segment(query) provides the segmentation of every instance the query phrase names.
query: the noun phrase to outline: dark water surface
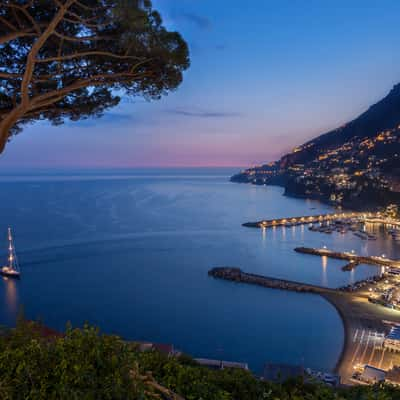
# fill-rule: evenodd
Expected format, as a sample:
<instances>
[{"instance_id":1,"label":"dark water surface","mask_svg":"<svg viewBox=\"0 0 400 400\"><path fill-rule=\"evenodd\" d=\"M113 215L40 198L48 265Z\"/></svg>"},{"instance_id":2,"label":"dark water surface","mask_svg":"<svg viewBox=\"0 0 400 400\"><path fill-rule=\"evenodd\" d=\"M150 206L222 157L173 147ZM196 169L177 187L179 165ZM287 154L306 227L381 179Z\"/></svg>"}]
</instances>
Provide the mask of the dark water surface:
<instances>
[{"instance_id":1,"label":"dark water surface","mask_svg":"<svg viewBox=\"0 0 400 400\"><path fill-rule=\"evenodd\" d=\"M62 330L68 320L75 326L88 321L99 326L103 331L118 334L126 338L174 344L178 348L195 356L218 358L247 362L258 373L265 362L283 362L327 370L336 363L343 341L343 328L338 315L331 305L319 296L284 292L214 280L206 275L209 268L222 265L239 266L246 271L334 287L377 273L377 268L364 266L350 273L341 271L342 262L297 254L292 249L297 246L326 246L340 250L355 250L359 253L397 255L396 243L389 241L364 242L350 234L325 235L309 232L306 227L282 228L265 231L241 227L243 222L265 218L304 215L330 211L329 207L316 202L284 197L279 187L259 187L227 182L234 170L142 170L94 173L63 173L34 176L0 176L0 233L5 233L0 255L5 260L7 226L12 226L23 275L19 282L0 280L0 319L2 323L12 324L19 306L23 305L27 318L40 318L51 327Z\"/></svg>"}]
</instances>

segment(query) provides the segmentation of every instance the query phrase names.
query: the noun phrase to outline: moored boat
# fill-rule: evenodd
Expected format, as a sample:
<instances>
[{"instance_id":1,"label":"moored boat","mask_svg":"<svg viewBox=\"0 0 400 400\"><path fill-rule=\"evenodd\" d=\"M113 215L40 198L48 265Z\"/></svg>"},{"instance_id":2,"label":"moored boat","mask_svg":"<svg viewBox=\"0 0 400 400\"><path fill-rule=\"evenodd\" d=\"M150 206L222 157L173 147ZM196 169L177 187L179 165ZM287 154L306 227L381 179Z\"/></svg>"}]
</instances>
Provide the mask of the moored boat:
<instances>
[{"instance_id":1,"label":"moored boat","mask_svg":"<svg viewBox=\"0 0 400 400\"><path fill-rule=\"evenodd\" d=\"M8 243L9 241L8 249L9 253L8 258L8 265L4 266L0 269L0 275L2 275L6 277L19 279L20 277L20 272L16 255L11 232L11 228L8 228Z\"/></svg>"}]
</instances>

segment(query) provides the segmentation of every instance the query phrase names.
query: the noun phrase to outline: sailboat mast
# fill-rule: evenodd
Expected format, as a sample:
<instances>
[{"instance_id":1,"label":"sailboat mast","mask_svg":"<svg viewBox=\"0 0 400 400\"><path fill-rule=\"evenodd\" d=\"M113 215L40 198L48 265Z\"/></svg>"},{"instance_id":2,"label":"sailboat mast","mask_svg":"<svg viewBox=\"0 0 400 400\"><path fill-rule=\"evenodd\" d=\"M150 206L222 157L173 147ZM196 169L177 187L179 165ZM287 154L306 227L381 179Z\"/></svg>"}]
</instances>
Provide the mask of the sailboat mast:
<instances>
[{"instance_id":1,"label":"sailboat mast","mask_svg":"<svg viewBox=\"0 0 400 400\"><path fill-rule=\"evenodd\" d=\"M8 234L9 248L8 246L9 254L8 260L9 262L9 268L12 269L17 269L14 267L15 263L15 253L13 245L12 235L11 232L11 228L8 228Z\"/></svg>"},{"instance_id":2,"label":"sailboat mast","mask_svg":"<svg viewBox=\"0 0 400 400\"><path fill-rule=\"evenodd\" d=\"M7 265L0 268L0 274L8 278L8 277L18 279L20 278L20 274L17 256L15 250L13 239L11 231L11 228L8 228L8 263Z\"/></svg>"}]
</instances>

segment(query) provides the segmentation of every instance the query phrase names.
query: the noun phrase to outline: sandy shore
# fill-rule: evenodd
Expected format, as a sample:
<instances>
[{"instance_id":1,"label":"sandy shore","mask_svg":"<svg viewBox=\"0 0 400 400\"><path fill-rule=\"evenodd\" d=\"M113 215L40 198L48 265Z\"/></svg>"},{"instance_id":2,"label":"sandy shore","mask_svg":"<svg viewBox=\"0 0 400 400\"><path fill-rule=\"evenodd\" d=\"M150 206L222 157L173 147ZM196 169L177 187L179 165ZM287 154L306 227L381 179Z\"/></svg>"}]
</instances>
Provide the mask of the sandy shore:
<instances>
[{"instance_id":1,"label":"sandy shore","mask_svg":"<svg viewBox=\"0 0 400 400\"><path fill-rule=\"evenodd\" d=\"M344 328L344 345L336 366L335 371L342 376L342 383L349 384L355 383L351 378L356 364L366 365L367 364L372 365L378 368L389 369L396 365L400 365L400 355L386 351L381 347L381 343L376 340L375 333L388 333L389 327L387 322L400 323L400 312L386 308L382 306L370 303L365 295L345 293L340 292L334 293L321 293L321 295L335 307L339 314L342 320Z\"/></svg>"}]
</instances>

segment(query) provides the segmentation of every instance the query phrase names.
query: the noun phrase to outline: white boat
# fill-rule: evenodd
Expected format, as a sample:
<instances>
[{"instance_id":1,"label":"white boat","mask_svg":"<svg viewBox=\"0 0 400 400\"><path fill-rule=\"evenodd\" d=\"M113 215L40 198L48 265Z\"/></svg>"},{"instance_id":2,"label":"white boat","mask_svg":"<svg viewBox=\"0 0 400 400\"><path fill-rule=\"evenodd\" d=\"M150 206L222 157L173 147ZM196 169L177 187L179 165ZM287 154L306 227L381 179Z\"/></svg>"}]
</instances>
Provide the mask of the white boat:
<instances>
[{"instance_id":1,"label":"white boat","mask_svg":"<svg viewBox=\"0 0 400 400\"><path fill-rule=\"evenodd\" d=\"M8 260L8 265L4 266L0 269L0 274L6 277L15 278L20 278L20 272L17 257L16 255L11 232L11 228L8 228L8 242L9 244L8 249L9 253Z\"/></svg>"}]
</instances>

